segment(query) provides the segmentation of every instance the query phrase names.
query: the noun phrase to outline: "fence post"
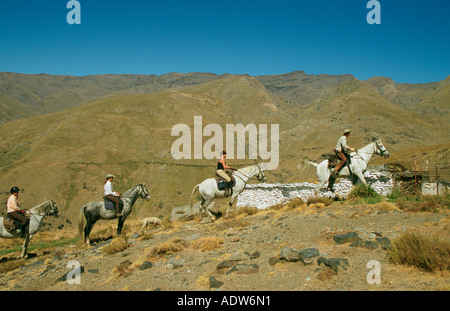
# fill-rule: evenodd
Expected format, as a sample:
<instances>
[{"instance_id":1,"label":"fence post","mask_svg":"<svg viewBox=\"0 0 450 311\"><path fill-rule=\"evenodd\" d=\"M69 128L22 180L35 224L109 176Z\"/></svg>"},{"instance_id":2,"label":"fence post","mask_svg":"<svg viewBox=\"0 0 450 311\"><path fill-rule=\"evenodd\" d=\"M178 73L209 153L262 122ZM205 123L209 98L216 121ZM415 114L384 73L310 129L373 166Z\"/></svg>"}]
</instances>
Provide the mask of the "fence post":
<instances>
[{"instance_id":1,"label":"fence post","mask_svg":"<svg viewBox=\"0 0 450 311\"><path fill-rule=\"evenodd\" d=\"M439 189L438 174L438 168L436 164L436 195L439 196Z\"/></svg>"},{"instance_id":2,"label":"fence post","mask_svg":"<svg viewBox=\"0 0 450 311\"><path fill-rule=\"evenodd\" d=\"M417 196L417 175L416 160L415 163L414 167L415 177L415 196Z\"/></svg>"}]
</instances>

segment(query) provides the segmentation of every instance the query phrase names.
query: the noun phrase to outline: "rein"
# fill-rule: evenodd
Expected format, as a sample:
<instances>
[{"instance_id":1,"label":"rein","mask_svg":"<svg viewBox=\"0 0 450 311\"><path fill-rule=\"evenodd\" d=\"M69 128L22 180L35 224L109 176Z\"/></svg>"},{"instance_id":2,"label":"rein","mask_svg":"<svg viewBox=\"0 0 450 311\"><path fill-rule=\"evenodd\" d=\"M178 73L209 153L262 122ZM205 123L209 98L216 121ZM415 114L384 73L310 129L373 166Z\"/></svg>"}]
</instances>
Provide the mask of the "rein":
<instances>
[{"instance_id":1,"label":"rein","mask_svg":"<svg viewBox=\"0 0 450 311\"><path fill-rule=\"evenodd\" d=\"M36 216L45 217L47 214L44 212L43 214L31 212L29 209L26 213L30 214L37 222L38 220Z\"/></svg>"},{"instance_id":2,"label":"rein","mask_svg":"<svg viewBox=\"0 0 450 311\"><path fill-rule=\"evenodd\" d=\"M44 214L40 214L34 213L28 211L29 215L30 214L38 223L39 221L36 216L40 216L42 217L46 216L45 212Z\"/></svg>"},{"instance_id":3,"label":"rein","mask_svg":"<svg viewBox=\"0 0 450 311\"><path fill-rule=\"evenodd\" d=\"M254 175L251 177L250 177L243 173L239 170L235 170L247 178L247 181L246 181L241 177L237 175L232 174L235 176L239 178L245 183L247 183L247 182L255 177L255 175ZM259 172L257 173L261 173L261 169L258 165ZM258 178L257 175L256 178Z\"/></svg>"},{"instance_id":4,"label":"rein","mask_svg":"<svg viewBox=\"0 0 450 311\"><path fill-rule=\"evenodd\" d=\"M370 152L358 152L358 150L355 151L355 152L368 166L368 162L360 155L360 153L367 154L372 154L376 153L376 149L379 149L380 151L380 156L383 156L384 151L379 147L377 143L374 143L374 144L376 148L374 151Z\"/></svg>"}]
</instances>

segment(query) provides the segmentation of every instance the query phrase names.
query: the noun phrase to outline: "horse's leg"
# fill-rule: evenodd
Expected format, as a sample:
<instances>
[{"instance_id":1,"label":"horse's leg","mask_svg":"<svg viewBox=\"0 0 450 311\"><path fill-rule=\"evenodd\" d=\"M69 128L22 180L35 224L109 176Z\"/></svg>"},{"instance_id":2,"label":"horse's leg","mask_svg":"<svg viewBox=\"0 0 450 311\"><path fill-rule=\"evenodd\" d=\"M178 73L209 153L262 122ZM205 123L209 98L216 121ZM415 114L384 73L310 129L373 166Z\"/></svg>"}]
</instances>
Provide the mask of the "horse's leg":
<instances>
[{"instance_id":1,"label":"horse's leg","mask_svg":"<svg viewBox=\"0 0 450 311\"><path fill-rule=\"evenodd\" d=\"M326 182L328 180L324 179L326 180L319 181L319 182L315 189L314 190L315 196L316 198L318 194Z\"/></svg>"},{"instance_id":2,"label":"horse's leg","mask_svg":"<svg viewBox=\"0 0 450 311\"><path fill-rule=\"evenodd\" d=\"M330 176L328 185L327 189L332 192L334 192L334 191L333 187L336 180L337 179L333 176Z\"/></svg>"},{"instance_id":3,"label":"horse's leg","mask_svg":"<svg viewBox=\"0 0 450 311\"><path fill-rule=\"evenodd\" d=\"M202 196L202 200L199 208L199 218L200 222L202 220L202 216L203 212L205 212L204 206L205 202L205 200Z\"/></svg>"},{"instance_id":4,"label":"horse's leg","mask_svg":"<svg viewBox=\"0 0 450 311\"><path fill-rule=\"evenodd\" d=\"M90 241L89 236L92 229L96 221L97 220L91 221L93 220L87 220L86 225L84 229L84 240L87 245L90 245Z\"/></svg>"},{"instance_id":5,"label":"horse's leg","mask_svg":"<svg viewBox=\"0 0 450 311\"><path fill-rule=\"evenodd\" d=\"M22 252L21 254L21 258L25 258L25 257L27 254L27 250L30 239L30 237L31 236L27 235L23 244Z\"/></svg>"},{"instance_id":6,"label":"horse's leg","mask_svg":"<svg viewBox=\"0 0 450 311\"><path fill-rule=\"evenodd\" d=\"M211 220L212 221L216 220L215 219L215 217L211 212L208 207L209 207L209 206L212 201L213 200L207 199L209 200L205 200L205 202L202 202L202 209L207 213Z\"/></svg>"},{"instance_id":7,"label":"horse's leg","mask_svg":"<svg viewBox=\"0 0 450 311\"><path fill-rule=\"evenodd\" d=\"M226 215L228 215L228 214L231 210L234 203L238 195L235 193L234 192L231 198L227 208Z\"/></svg>"},{"instance_id":8,"label":"horse's leg","mask_svg":"<svg viewBox=\"0 0 450 311\"><path fill-rule=\"evenodd\" d=\"M354 174L355 175L360 179L363 184L367 186L367 183L362 172L363 171L358 171L354 172Z\"/></svg>"},{"instance_id":9,"label":"horse's leg","mask_svg":"<svg viewBox=\"0 0 450 311\"><path fill-rule=\"evenodd\" d=\"M319 166L317 169L318 184L314 190L315 196L316 198L318 195L318 194L325 184L329 179L331 175L331 173L329 169L327 167Z\"/></svg>"},{"instance_id":10,"label":"horse's leg","mask_svg":"<svg viewBox=\"0 0 450 311\"><path fill-rule=\"evenodd\" d=\"M119 216L118 225L118 226L116 234L117 236L121 234L121 232L125 219L126 218L120 217Z\"/></svg>"}]
</instances>

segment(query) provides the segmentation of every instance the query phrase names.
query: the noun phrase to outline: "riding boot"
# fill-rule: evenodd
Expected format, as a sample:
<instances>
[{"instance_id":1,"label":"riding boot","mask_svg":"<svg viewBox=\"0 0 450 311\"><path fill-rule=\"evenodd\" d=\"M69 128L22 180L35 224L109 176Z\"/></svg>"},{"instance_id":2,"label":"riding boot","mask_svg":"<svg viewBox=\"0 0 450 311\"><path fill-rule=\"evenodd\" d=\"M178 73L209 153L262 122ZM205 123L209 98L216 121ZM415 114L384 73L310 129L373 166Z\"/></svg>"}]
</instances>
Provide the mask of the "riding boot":
<instances>
[{"instance_id":1,"label":"riding boot","mask_svg":"<svg viewBox=\"0 0 450 311\"><path fill-rule=\"evenodd\" d=\"M21 231L20 236L22 238L26 238L28 236L29 232L29 223L26 224L21 227Z\"/></svg>"},{"instance_id":2,"label":"riding boot","mask_svg":"<svg viewBox=\"0 0 450 311\"><path fill-rule=\"evenodd\" d=\"M120 211L119 204L116 204L116 217L121 217L122 215L122 213Z\"/></svg>"},{"instance_id":3,"label":"riding boot","mask_svg":"<svg viewBox=\"0 0 450 311\"><path fill-rule=\"evenodd\" d=\"M224 193L226 197L227 196L229 195L231 182L228 182L228 180L225 184L225 189Z\"/></svg>"}]
</instances>

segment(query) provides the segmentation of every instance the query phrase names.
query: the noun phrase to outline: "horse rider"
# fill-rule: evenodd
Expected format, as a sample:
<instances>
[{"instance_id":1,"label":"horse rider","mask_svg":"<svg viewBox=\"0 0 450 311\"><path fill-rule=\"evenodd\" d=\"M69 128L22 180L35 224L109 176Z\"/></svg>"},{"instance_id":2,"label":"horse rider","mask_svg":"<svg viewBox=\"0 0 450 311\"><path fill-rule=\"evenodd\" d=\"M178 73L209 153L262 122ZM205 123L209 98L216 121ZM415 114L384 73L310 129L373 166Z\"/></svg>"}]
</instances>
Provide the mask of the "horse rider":
<instances>
[{"instance_id":1,"label":"horse rider","mask_svg":"<svg viewBox=\"0 0 450 311\"><path fill-rule=\"evenodd\" d=\"M11 196L8 198L7 205L7 217L13 220L18 221L22 224L21 231L21 237L24 238L29 234L29 226L30 218L26 216L25 217L25 212L22 208L21 210L18 199L19 192L19 188L18 187L14 187L10 189Z\"/></svg>"},{"instance_id":2,"label":"horse rider","mask_svg":"<svg viewBox=\"0 0 450 311\"><path fill-rule=\"evenodd\" d=\"M217 169L215 173L217 176L223 178L227 183L226 188L230 188L229 187L231 183L231 177L227 174L225 170L228 169L233 170L237 170L236 168L229 166L226 163L226 150L224 150L221 152L221 156L219 160L217 165Z\"/></svg>"},{"instance_id":3,"label":"horse rider","mask_svg":"<svg viewBox=\"0 0 450 311\"><path fill-rule=\"evenodd\" d=\"M116 217L121 217L122 215L120 212L120 203L119 199L120 195L119 193L113 191L112 184L112 182L115 176L111 174L106 175L106 180L104 184L104 192L105 198L109 200L115 204L116 212Z\"/></svg>"},{"instance_id":4,"label":"horse rider","mask_svg":"<svg viewBox=\"0 0 450 311\"><path fill-rule=\"evenodd\" d=\"M350 129L345 129L343 134L339 139L335 148L334 151L337 157L341 160L336 166L334 169L333 174L338 174L341 168L347 161L350 158L349 151L356 151L356 149L349 147L347 143L347 138L349 137L350 133Z\"/></svg>"}]
</instances>

